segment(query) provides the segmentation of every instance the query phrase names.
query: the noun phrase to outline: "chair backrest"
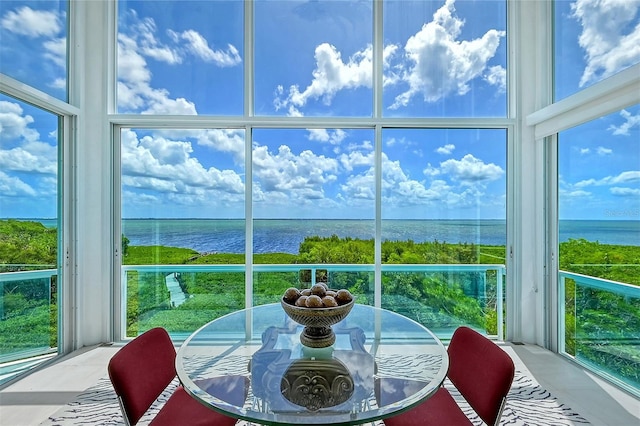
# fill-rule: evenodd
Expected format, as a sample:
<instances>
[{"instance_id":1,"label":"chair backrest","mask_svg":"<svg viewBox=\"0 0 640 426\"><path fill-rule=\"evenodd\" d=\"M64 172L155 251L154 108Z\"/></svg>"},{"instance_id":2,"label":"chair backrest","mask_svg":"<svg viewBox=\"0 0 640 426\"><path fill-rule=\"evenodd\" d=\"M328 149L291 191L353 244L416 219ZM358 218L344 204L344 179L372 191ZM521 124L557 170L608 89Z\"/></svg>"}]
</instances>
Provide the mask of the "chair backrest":
<instances>
[{"instance_id":1,"label":"chair backrest","mask_svg":"<svg viewBox=\"0 0 640 426\"><path fill-rule=\"evenodd\" d=\"M484 422L489 425L495 425L499 420L514 377L515 368L511 357L497 345L486 337L467 327L459 327L453 334L448 350L450 362L448 374L449 379Z\"/></svg>"},{"instance_id":2,"label":"chair backrest","mask_svg":"<svg viewBox=\"0 0 640 426\"><path fill-rule=\"evenodd\" d=\"M156 399L176 376L175 363L176 352L170 337L164 328L153 328L132 340L119 350L111 359L108 365L108 371L111 382L118 397L127 422L131 425L136 424Z\"/></svg>"}]
</instances>

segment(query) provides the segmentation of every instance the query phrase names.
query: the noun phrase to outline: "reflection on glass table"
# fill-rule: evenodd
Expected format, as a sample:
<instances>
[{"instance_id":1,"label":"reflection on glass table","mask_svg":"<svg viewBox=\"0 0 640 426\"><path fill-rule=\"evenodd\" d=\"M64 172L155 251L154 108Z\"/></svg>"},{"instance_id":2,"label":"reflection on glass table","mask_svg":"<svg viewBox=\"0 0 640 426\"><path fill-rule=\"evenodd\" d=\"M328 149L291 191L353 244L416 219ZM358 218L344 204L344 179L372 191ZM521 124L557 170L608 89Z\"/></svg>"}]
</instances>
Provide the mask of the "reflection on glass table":
<instances>
[{"instance_id":1,"label":"reflection on glass table","mask_svg":"<svg viewBox=\"0 0 640 426\"><path fill-rule=\"evenodd\" d=\"M213 321L193 333L178 350L176 365L178 376L188 392L202 403L231 417L265 425L305 424L314 425L357 425L392 416L418 404L431 396L443 382L448 368L448 359L445 347L428 329L408 318L383 309L357 304L346 318L332 327L337 339L334 344L325 348L312 348L301 345L300 336L303 327L288 318L280 304L270 304L239 311Z\"/></svg>"}]
</instances>

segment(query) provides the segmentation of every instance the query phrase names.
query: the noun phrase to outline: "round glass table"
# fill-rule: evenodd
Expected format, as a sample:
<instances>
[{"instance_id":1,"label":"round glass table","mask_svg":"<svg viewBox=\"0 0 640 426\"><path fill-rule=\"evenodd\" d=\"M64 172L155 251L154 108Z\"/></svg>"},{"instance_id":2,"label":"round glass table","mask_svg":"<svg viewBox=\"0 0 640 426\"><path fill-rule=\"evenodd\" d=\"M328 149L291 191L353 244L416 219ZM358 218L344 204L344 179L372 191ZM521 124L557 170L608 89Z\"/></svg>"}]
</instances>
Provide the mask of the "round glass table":
<instances>
[{"instance_id":1,"label":"round glass table","mask_svg":"<svg viewBox=\"0 0 640 426\"><path fill-rule=\"evenodd\" d=\"M212 321L193 333L179 348L176 359L177 374L185 389L201 403L229 416L262 425L358 425L390 417L411 408L433 395L444 380L448 367L448 359L445 347L433 333L413 320L387 310L356 304L346 318L332 327L336 337L335 344L326 348L308 348L300 343L301 326L290 319L279 304L269 304L238 311Z\"/></svg>"}]
</instances>

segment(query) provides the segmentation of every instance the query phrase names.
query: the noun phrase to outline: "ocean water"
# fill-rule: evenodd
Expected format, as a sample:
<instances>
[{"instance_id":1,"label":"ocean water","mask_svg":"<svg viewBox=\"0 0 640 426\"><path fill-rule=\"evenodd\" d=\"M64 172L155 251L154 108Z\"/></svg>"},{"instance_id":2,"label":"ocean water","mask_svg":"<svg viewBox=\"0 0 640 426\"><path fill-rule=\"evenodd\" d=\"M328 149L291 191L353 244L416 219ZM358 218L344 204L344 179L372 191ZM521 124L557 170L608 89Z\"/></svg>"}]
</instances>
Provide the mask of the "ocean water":
<instances>
[{"instance_id":1,"label":"ocean water","mask_svg":"<svg viewBox=\"0 0 640 426\"><path fill-rule=\"evenodd\" d=\"M245 253L245 220L189 219L124 219L121 232L130 240L130 245L159 245L190 248L202 253L211 252ZM317 235L323 237L332 236L372 239L374 235L374 220L255 220L253 224L253 249L255 253L282 252L296 254L304 237ZM506 245L506 222L502 220L387 220L382 223L382 240L412 240L416 242L433 241L452 243L469 243L489 245ZM560 242L580 238L605 244L640 245L640 221L580 221L560 221Z\"/></svg>"}]
</instances>

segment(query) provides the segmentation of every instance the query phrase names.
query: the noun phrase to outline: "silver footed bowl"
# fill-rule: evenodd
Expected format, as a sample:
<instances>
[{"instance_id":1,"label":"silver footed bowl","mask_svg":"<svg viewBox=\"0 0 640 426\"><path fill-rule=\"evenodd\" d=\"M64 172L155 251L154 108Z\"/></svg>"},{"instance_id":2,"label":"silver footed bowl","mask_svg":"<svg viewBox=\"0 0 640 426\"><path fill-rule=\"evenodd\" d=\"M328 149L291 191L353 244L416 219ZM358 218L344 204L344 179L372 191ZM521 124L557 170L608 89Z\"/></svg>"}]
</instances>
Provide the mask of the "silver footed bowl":
<instances>
[{"instance_id":1,"label":"silver footed bowl","mask_svg":"<svg viewBox=\"0 0 640 426\"><path fill-rule=\"evenodd\" d=\"M325 307L317 308L301 307L293 305L285 301L283 296L281 303L283 309L290 318L297 323L305 327L300 336L301 343L307 347L320 348L331 346L335 343L335 335L331 326L346 318L352 309L355 303L355 298L345 304L334 307Z\"/></svg>"}]
</instances>

